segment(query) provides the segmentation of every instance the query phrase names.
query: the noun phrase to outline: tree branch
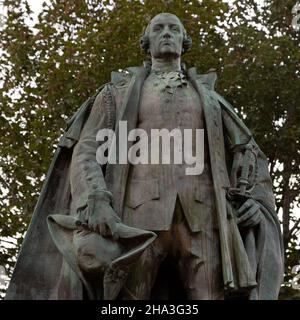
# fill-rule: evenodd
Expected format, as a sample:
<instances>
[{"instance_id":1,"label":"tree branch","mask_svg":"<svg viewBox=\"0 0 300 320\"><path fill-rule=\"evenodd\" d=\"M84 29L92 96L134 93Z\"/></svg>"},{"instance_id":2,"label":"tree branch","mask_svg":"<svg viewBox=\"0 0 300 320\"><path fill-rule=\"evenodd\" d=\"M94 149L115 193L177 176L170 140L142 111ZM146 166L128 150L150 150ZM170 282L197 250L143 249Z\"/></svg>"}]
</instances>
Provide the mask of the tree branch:
<instances>
[{"instance_id":1,"label":"tree branch","mask_svg":"<svg viewBox=\"0 0 300 320\"><path fill-rule=\"evenodd\" d=\"M291 237L292 237L294 233L297 229L300 223L300 218L299 218L294 225L290 230L288 236L289 239L291 239Z\"/></svg>"}]
</instances>

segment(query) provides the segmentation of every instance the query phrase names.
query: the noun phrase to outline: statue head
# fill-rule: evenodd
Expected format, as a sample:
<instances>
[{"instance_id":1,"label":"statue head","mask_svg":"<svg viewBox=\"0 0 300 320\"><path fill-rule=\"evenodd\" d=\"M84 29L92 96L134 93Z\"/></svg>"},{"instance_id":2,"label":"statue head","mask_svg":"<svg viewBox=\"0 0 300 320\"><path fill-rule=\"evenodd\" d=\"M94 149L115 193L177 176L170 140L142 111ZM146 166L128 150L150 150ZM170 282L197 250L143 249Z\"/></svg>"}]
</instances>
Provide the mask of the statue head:
<instances>
[{"instance_id":1,"label":"statue head","mask_svg":"<svg viewBox=\"0 0 300 320\"><path fill-rule=\"evenodd\" d=\"M192 40L188 35L183 25L177 16L173 14L169 13L161 13L152 18L152 19L146 28L144 33L140 41L141 48L147 53L150 53L151 57L157 58L170 57L179 57L190 49L192 44Z\"/></svg>"}]
</instances>

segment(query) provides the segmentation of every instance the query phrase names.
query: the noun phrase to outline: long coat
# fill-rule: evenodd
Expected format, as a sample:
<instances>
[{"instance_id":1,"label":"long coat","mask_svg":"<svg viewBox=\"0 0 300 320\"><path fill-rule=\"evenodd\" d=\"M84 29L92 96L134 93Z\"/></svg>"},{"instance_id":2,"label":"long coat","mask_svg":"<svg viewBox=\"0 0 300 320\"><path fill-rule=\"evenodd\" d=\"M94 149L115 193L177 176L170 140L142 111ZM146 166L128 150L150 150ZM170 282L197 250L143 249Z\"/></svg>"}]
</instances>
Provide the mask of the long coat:
<instances>
[{"instance_id":1,"label":"long coat","mask_svg":"<svg viewBox=\"0 0 300 320\"><path fill-rule=\"evenodd\" d=\"M283 276L283 253L280 226L276 215L271 181L268 171L268 164L265 156L260 150L258 156L258 176L257 183L251 195L259 204L264 219L256 228L254 238L240 232L229 202L226 198L226 191L230 185L226 160L229 152L225 145L225 138L229 143L231 148L249 143L257 146L246 126L237 116L230 104L214 91L216 76L215 72L204 75L197 74L196 68L187 70L187 76L198 93L202 102L208 140L220 242L224 289L233 292L245 289L251 290L250 299L277 299ZM83 285L78 276L66 264L62 256L55 246L49 234L46 221L48 216L54 213L69 214L74 206L70 190L70 166L73 150L79 139L96 97L96 95L86 101L68 123L68 127L60 141L49 170L16 264L12 278L5 299L83 299ZM102 91L108 90L113 101L104 100L103 124L114 127L118 137L118 120L127 121L128 131L135 128L137 124L140 92L149 71L146 67L128 68L126 73L113 72L111 83L102 87ZM120 216L122 212L129 165L107 163L104 176L105 186L113 193L113 208ZM65 281L64 292L59 292L57 285L59 276ZM84 194L79 200L86 202ZM60 269L64 268L63 277Z\"/></svg>"}]
</instances>

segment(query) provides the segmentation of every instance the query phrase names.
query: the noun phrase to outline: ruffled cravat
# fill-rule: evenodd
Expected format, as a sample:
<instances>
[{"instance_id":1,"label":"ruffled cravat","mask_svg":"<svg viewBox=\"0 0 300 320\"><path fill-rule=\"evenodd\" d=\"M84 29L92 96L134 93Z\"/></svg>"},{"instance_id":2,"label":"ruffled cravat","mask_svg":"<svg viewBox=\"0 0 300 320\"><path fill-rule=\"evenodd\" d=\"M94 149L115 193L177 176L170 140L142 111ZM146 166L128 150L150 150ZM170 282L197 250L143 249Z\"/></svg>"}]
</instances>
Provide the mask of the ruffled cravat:
<instances>
[{"instance_id":1,"label":"ruffled cravat","mask_svg":"<svg viewBox=\"0 0 300 320\"><path fill-rule=\"evenodd\" d=\"M176 88L178 87L182 87L187 86L187 82L186 77L182 72L177 71L165 72L153 70L152 73L155 77L159 79L159 83L158 81L157 84L162 92L166 92L170 94L174 93Z\"/></svg>"}]
</instances>

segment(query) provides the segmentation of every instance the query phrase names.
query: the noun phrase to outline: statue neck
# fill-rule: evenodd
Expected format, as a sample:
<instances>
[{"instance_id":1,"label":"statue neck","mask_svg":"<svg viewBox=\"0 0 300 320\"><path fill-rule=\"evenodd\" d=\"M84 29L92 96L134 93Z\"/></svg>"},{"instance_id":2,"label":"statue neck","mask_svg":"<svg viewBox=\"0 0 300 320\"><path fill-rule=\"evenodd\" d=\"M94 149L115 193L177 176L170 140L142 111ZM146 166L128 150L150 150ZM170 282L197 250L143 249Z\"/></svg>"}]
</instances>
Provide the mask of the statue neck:
<instances>
[{"instance_id":1,"label":"statue neck","mask_svg":"<svg viewBox=\"0 0 300 320\"><path fill-rule=\"evenodd\" d=\"M179 71L181 71L181 61L180 57L174 59L170 59L156 58L153 57L151 58L152 62L152 70L164 72Z\"/></svg>"}]
</instances>

